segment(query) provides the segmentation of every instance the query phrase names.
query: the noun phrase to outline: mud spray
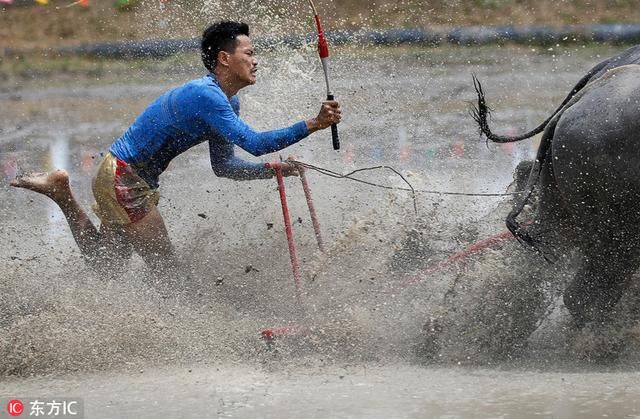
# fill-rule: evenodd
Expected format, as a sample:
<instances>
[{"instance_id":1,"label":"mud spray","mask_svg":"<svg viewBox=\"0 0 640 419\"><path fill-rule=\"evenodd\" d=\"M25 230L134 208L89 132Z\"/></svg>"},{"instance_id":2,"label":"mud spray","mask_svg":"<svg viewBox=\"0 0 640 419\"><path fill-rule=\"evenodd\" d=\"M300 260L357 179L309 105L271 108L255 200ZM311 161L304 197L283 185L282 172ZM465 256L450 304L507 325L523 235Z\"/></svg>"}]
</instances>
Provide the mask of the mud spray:
<instances>
[{"instance_id":1,"label":"mud spray","mask_svg":"<svg viewBox=\"0 0 640 419\"><path fill-rule=\"evenodd\" d=\"M134 257L127 275L107 282L86 268L59 213L44 196L0 187L2 248L0 284L0 375L28 375L194 363L299 363L314 364L403 361L485 365L520 360L555 365L577 359L592 359L623 348L617 359L624 365L637 362L638 326L625 321L594 333L574 332L558 298L572 268L570 252L553 267L509 241L426 275L430 267L467 246L502 230L511 197L466 197L432 194L411 195L308 173L328 252L318 253L306 205L297 179L286 179L291 212L303 277L301 304L297 306L275 181L237 182L215 177L209 170L205 144L180 156L161 180L161 208L184 266L175 295L164 299L143 281L143 263ZM574 50L562 51L553 59L526 48L431 49L347 47L333 54L334 90L339 91L345 117L341 128L342 151L337 155L318 133L286 151L301 160L341 172L383 163L399 169L416 189L464 192L505 192L517 162L534 154L535 145L521 143L509 149L483 144L466 110L473 95L470 74L474 71L512 113L500 113L518 126L531 126L543 117L580 72L595 60L596 51ZM167 81L165 63L151 63L143 70L106 69L98 82L91 76L79 81L56 77L2 90L3 101L13 91L15 106L2 114L2 155L7 180L17 169L42 171L62 166L72 173L72 187L86 208L90 205L89 182L97 157L149 101L172 85L202 74L196 55L176 58ZM257 129L275 128L313 114L325 93L314 42L299 49L278 48L259 52L259 83L242 94L243 117ZM232 6L208 1L202 9L164 17L168 26L193 18L212 20L221 16L248 21L259 34L276 27L306 33L313 27L304 2L299 8L267 8L260 2L232 2ZM277 342L276 351L266 349L259 332L267 326L303 323L312 333ZM518 95L519 81L501 76L515 68L533 68L527 98ZM393 186L406 186L398 177L385 171L366 174L368 181ZM624 307L635 299L630 295L621 304L621 319L633 311ZM557 75L552 81L543 75L551 70Z\"/></svg>"}]
</instances>

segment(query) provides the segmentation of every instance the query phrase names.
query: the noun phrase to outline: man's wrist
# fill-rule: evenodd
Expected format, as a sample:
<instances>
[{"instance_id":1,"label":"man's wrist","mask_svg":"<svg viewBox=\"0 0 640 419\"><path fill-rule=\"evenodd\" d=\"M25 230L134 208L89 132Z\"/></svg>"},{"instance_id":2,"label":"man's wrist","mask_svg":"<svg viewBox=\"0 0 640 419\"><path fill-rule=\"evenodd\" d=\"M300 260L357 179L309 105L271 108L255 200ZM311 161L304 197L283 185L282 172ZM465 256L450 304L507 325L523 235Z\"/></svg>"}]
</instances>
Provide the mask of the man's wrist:
<instances>
[{"instance_id":1,"label":"man's wrist","mask_svg":"<svg viewBox=\"0 0 640 419\"><path fill-rule=\"evenodd\" d=\"M312 118L305 121L307 128L309 132L310 133L314 132L320 129L320 125L316 118Z\"/></svg>"}]
</instances>

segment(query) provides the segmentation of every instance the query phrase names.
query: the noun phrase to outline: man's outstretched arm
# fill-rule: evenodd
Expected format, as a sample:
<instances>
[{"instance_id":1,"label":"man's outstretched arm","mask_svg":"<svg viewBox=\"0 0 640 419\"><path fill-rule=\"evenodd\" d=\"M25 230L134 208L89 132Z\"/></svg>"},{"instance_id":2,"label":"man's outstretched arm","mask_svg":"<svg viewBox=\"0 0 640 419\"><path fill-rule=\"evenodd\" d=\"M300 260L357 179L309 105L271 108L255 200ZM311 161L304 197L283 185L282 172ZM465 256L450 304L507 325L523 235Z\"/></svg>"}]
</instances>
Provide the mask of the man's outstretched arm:
<instances>
[{"instance_id":1,"label":"man's outstretched arm","mask_svg":"<svg viewBox=\"0 0 640 419\"><path fill-rule=\"evenodd\" d=\"M317 116L304 121L300 121L288 127L260 132L254 130L247 124L239 118L237 111L229 101L220 97L221 92L213 92L206 98L200 98L210 101L202 108L207 110L202 116L205 122L216 132L223 136L227 141L236 145L253 155L257 156L281 150L299 141L315 131L329 127L331 124L340 122L341 112L338 103L334 101L324 101Z\"/></svg>"},{"instance_id":2,"label":"man's outstretched arm","mask_svg":"<svg viewBox=\"0 0 640 419\"><path fill-rule=\"evenodd\" d=\"M266 168L264 163L260 162L254 162L243 159L235 155L234 145L221 138L209 141L211 166L216 176L239 180L267 179L273 177L274 171Z\"/></svg>"}]
</instances>

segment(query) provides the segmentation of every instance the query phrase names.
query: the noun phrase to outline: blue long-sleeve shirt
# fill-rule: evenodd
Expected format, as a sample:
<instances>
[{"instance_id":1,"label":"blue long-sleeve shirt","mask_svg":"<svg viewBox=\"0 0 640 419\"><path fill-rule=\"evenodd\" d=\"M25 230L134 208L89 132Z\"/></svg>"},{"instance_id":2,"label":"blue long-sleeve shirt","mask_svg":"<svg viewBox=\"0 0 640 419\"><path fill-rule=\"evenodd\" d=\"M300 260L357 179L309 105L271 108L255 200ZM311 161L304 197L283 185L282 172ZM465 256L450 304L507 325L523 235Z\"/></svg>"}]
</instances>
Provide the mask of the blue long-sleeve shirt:
<instances>
[{"instance_id":1,"label":"blue long-sleeve shirt","mask_svg":"<svg viewBox=\"0 0 640 419\"><path fill-rule=\"evenodd\" d=\"M246 179L265 178L271 175L262 163L249 162L234 155L235 144L255 156L280 150L299 141L310 134L303 120L286 128L261 132L255 131L239 118L239 100L236 95L229 99L221 89L215 77L209 74L166 92L149 105L120 138L115 141L110 148L110 152L133 167L139 175L153 188L157 188L160 174L166 169L171 160L188 149L205 141L209 141L210 159L212 168L216 175L236 179Z\"/></svg>"}]
</instances>

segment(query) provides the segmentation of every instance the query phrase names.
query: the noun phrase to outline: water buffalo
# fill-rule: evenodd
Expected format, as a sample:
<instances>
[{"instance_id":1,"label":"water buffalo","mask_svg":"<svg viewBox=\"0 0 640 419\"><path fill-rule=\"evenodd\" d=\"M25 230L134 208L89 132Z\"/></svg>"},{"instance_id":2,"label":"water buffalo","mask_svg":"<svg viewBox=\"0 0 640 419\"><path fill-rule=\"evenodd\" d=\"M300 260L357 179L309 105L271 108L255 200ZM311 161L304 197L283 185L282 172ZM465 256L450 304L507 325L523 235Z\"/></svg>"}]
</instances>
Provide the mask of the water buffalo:
<instances>
[{"instance_id":1,"label":"water buffalo","mask_svg":"<svg viewBox=\"0 0 640 419\"><path fill-rule=\"evenodd\" d=\"M635 46L595 66L582 78L552 115L533 131L517 136L503 136L492 134L487 121L489 112L482 87L474 75L474 83L478 96L478 107L473 109L473 115L482 132L489 140L502 143L523 140L543 131L536 158L532 163L524 193L516 202L506 220L507 228L522 242L536 249L548 259L554 259L555 243L565 240L580 251L581 266L564 292L563 301L579 327L588 322L604 322L612 315L633 274L640 265L640 46ZM516 220L524 209L534 207L531 223L521 224Z\"/></svg>"}]
</instances>

